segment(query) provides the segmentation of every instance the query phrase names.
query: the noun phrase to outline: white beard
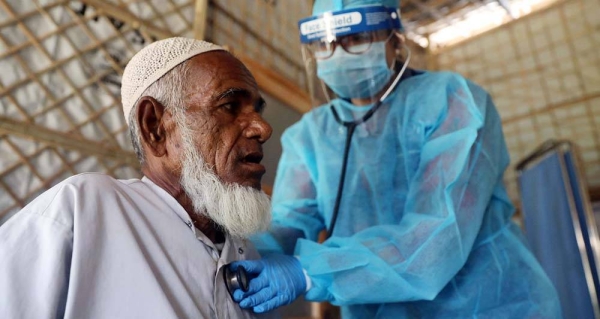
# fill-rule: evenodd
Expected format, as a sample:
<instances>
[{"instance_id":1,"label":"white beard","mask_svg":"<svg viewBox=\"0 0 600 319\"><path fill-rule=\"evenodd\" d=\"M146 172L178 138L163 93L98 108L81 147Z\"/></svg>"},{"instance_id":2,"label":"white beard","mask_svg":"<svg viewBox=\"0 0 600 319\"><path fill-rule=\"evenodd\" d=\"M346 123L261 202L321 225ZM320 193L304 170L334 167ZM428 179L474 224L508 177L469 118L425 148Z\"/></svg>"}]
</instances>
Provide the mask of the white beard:
<instances>
[{"instance_id":1,"label":"white beard","mask_svg":"<svg viewBox=\"0 0 600 319\"><path fill-rule=\"evenodd\" d=\"M181 132L184 152L182 167L181 185L192 202L195 212L207 217L220 226L231 236L239 238L247 238L256 233L267 230L271 220L270 199L263 191L241 185L223 183L217 175L207 166L193 142L192 132L184 122L178 122L184 125L178 125Z\"/></svg>"}]
</instances>

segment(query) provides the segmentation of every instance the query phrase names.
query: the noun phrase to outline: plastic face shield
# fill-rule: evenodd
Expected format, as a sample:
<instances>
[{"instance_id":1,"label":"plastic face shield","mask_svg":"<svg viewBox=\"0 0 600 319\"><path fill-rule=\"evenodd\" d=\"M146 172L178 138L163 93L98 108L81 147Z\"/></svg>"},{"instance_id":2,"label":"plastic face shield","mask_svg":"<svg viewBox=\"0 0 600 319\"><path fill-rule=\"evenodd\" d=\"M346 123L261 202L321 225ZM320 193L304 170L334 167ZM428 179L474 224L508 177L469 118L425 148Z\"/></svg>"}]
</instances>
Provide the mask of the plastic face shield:
<instances>
[{"instance_id":1,"label":"plastic face shield","mask_svg":"<svg viewBox=\"0 0 600 319\"><path fill-rule=\"evenodd\" d=\"M303 57L313 106L325 104L336 98L350 99L357 98L367 98L375 96L381 91L381 83L389 81L390 75L388 70L394 66L386 66L386 44L394 35L394 30L401 30L402 28L398 9L381 6L367 6L325 13L300 20L299 25Z\"/></svg>"}]
</instances>

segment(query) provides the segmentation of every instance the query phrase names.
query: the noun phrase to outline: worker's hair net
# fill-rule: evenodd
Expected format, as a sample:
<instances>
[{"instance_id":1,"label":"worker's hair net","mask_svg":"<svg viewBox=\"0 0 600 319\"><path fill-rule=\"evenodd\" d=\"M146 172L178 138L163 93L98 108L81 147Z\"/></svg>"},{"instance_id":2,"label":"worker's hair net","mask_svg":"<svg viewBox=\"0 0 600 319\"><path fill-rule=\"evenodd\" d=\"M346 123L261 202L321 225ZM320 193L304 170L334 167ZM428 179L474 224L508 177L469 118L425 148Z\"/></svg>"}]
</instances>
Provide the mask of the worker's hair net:
<instances>
[{"instance_id":1,"label":"worker's hair net","mask_svg":"<svg viewBox=\"0 0 600 319\"><path fill-rule=\"evenodd\" d=\"M155 42L140 50L128 63L124 71L121 88L121 95L123 110L127 124L129 125L129 114L142 94L148 87L175 67L185 61L199 54L210 51L225 50L220 46L204 41L180 37L174 37Z\"/></svg>"},{"instance_id":2,"label":"worker's hair net","mask_svg":"<svg viewBox=\"0 0 600 319\"><path fill-rule=\"evenodd\" d=\"M392 8L399 8L400 0L316 0L313 7L313 15L318 15L330 11L336 11L353 8L367 6L381 5L386 6Z\"/></svg>"}]
</instances>

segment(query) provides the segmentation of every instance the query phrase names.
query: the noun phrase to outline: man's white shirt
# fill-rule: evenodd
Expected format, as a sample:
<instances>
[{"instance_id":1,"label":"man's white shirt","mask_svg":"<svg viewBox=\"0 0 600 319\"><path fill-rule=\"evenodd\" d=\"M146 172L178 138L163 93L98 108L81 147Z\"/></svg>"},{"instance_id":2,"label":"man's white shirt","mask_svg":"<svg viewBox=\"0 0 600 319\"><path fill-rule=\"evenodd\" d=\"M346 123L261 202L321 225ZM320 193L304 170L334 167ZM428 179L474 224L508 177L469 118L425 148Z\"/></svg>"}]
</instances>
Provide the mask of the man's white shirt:
<instances>
[{"instance_id":1,"label":"man's white shirt","mask_svg":"<svg viewBox=\"0 0 600 319\"><path fill-rule=\"evenodd\" d=\"M242 308L230 298L223 277L224 266L234 261L260 258L250 241L227 237L221 251L203 234L195 228L189 215L171 195L148 179L117 180L103 174L87 173L69 178L45 192L24 208L0 228L0 317L5 318L248 318L262 317ZM275 313L263 317L278 317Z\"/></svg>"}]
</instances>

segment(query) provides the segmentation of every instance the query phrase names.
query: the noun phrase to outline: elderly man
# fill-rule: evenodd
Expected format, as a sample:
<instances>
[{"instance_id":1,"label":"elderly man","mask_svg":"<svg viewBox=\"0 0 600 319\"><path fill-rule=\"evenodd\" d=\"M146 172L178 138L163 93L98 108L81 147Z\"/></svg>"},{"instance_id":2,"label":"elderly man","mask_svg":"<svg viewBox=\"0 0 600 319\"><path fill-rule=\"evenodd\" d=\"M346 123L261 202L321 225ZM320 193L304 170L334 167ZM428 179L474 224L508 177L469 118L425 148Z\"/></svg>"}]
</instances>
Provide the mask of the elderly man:
<instances>
[{"instance_id":1,"label":"elderly man","mask_svg":"<svg viewBox=\"0 0 600 319\"><path fill-rule=\"evenodd\" d=\"M254 78L241 62L220 47L206 42L182 38L171 38L151 44L133 57L123 74L122 97L124 111L144 176L141 180L116 180L103 174L89 173L71 177L42 194L0 228L0 318L250 318L260 316L242 308L230 298L222 273L232 261L260 258L246 237L267 227L270 221L269 199L259 188L265 169L261 164L263 143L271 136L271 128L260 115L265 103L261 97Z\"/></svg>"}]
</instances>

